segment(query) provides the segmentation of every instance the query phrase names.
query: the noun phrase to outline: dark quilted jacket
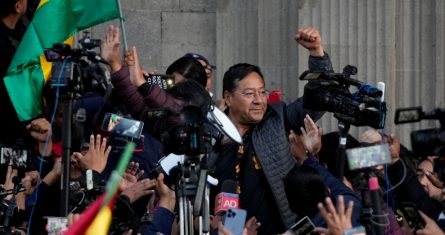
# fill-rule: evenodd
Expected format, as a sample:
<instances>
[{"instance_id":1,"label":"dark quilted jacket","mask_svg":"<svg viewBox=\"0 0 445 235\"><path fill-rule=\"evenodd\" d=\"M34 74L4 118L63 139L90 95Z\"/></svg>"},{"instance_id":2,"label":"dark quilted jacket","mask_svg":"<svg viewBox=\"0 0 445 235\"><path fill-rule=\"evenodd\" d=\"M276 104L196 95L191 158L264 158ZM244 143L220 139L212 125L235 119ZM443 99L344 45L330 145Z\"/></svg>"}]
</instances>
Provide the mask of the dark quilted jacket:
<instances>
[{"instance_id":1,"label":"dark quilted jacket","mask_svg":"<svg viewBox=\"0 0 445 235\"><path fill-rule=\"evenodd\" d=\"M320 119L323 113L319 112L311 112L303 109L303 98L299 98L288 105L281 103L276 103L270 104L271 111L260 124L254 127L252 138L253 146L258 160L259 160L273 193L283 221L287 228L294 224L296 217L297 216L290 211L284 188L284 184L283 180L286 175L294 165L295 161L290 151L290 146L288 140L288 134L290 129L297 131L304 125L304 115L309 114L314 121ZM315 71L323 71L332 70L332 66L327 54L322 58L310 57L309 62L309 69Z\"/></svg>"}]
</instances>

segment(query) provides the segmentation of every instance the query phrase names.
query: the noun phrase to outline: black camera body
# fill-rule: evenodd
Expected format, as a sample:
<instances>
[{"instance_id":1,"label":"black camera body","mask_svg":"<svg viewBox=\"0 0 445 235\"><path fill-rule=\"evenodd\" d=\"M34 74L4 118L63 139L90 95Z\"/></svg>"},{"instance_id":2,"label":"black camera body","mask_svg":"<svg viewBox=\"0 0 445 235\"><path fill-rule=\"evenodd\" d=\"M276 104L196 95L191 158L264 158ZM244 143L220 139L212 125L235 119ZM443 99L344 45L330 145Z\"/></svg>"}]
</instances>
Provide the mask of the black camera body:
<instances>
[{"instance_id":1,"label":"black camera body","mask_svg":"<svg viewBox=\"0 0 445 235\"><path fill-rule=\"evenodd\" d=\"M107 64L93 49L100 46L100 40L95 39L91 39L85 34L83 38L78 41L82 48L78 49L72 49L68 44L54 44L53 47L44 51L47 61L52 62L52 75L49 83L51 87L59 87L65 91L72 92L81 96L87 93L97 93L103 96L106 93L110 83L107 78L107 73L100 63Z\"/></svg>"},{"instance_id":2,"label":"black camera body","mask_svg":"<svg viewBox=\"0 0 445 235\"><path fill-rule=\"evenodd\" d=\"M374 87L351 78L350 76L356 74L356 68L350 65L344 68L343 73L306 71L300 76L300 80L309 80L309 83L305 85L303 99L303 108L315 111L325 111L332 112L338 120L344 122L357 126L369 126L378 129L384 129L386 113L386 103L380 101L383 92ZM351 85L357 87L358 90L352 94L349 89Z\"/></svg>"},{"instance_id":3,"label":"black camera body","mask_svg":"<svg viewBox=\"0 0 445 235\"><path fill-rule=\"evenodd\" d=\"M425 156L445 156L445 109L441 109L437 108L430 112L423 112L421 107L414 107L410 108L402 108L396 110L395 119L395 124L399 124L408 123L418 122L422 120L439 120L441 128L436 128L419 130L411 132L411 139L412 149L415 154L420 157Z\"/></svg>"},{"instance_id":4,"label":"black camera body","mask_svg":"<svg viewBox=\"0 0 445 235\"><path fill-rule=\"evenodd\" d=\"M167 152L171 152L177 154L184 154L188 156L196 156L202 154L211 152L213 148L212 140L221 138L221 133L213 127L204 115L199 107L193 106L185 106L180 115L183 125L171 128L168 132L166 132L161 136L162 142L167 150Z\"/></svg>"}]
</instances>

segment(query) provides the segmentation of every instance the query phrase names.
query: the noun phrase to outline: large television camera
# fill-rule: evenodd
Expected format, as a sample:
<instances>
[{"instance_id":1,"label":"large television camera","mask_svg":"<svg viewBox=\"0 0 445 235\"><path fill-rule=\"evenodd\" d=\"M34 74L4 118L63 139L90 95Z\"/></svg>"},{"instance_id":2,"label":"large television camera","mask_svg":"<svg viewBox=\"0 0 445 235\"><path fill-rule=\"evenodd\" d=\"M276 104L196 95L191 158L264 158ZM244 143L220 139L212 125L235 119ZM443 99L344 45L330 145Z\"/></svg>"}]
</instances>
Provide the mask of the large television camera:
<instances>
[{"instance_id":1,"label":"large television camera","mask_svg":"<svg viewBox=\"0 0 445 235\"><path fill-rule=\"evenodd\" d=\"M382 91L373 86L364 83L350 77L357 73L357 68L353 66L349 65L344 68L342 73L334 73L333 71L323 72L306 71L298 78L301 80L309 80L310 82L305 85L303 99L303 108L315 111L325 111L332 112L338 120L356 126L369 126L378 129L384 129L386 113L386 103L381 101ZM357 88L357 91L353 93L349 90L351 85Z\"/></svg>"},{"instance_id":2,"label":"large television camera","mask_svg":"<svg viewBox=\"0 0 445 235\"><path fill-rule=\"evenodd\" d=\"M60 87L63 91L70 92L74 92L76 99L87 93L97 93L103 96L107 91L110 86L109 73L100 64L107 64L94 49L100 46L101 41L97 39L92 39L88 36L88 32L84 32L83 38L78 41L81 48L76 48L72 49L68 44L54 44L53 47L44 51L47 62L53 62L52 67L52 72L50 86L53 87Z\"/></svg>"},{"instance_id":3,"label":"large television camera","mask_svg":"<svg viewBox=\"0 0 445 235\"><path fill-rule=\"evenodd\" d=\"M395 124L411 123L415 122L419 122L422 120L439 120L441 128L436 128L413 131L411 133L411 141L413 152L420 157L423 156L445 156L445 109L441 109L437 108L430 112L423 112L421 107L414 107L410 108L402 108L396 110L395 119Z\"/></svg>"}]
</instances>

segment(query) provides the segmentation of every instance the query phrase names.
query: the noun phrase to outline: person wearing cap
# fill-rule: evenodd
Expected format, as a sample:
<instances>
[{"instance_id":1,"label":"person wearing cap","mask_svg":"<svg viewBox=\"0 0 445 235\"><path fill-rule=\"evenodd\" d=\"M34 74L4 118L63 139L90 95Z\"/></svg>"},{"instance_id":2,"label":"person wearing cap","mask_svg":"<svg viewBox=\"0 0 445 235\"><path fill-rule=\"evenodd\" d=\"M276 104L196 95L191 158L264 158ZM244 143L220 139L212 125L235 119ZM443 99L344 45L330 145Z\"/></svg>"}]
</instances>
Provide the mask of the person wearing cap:
<instances>
[{"instance_id":1,"label":"person wearing cap","mask_svg":"<svg viewBox=\"0 0 445 235\"><path fill-rule=\"evenodd\" d=\"M210 92L211 92L212 86L212 75L213 69L217 69L215 65L211 65L207 59L203 56L199 54L195 53L188 53L183 56L183 57L187 58L191 58L195 59L201 63L201 64L205 69L207 77L207 83L205 89Z\"/></svg>"}]
</instances>

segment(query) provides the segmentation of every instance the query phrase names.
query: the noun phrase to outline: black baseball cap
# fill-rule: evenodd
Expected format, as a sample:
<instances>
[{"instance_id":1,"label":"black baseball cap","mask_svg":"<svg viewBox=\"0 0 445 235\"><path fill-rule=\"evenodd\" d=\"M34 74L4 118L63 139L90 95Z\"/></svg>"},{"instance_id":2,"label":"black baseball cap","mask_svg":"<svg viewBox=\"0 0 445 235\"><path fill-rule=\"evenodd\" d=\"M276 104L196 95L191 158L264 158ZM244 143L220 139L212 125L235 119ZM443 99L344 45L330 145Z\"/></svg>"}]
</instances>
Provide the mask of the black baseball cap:
<instances>
[{"instance_id":1,"label":"black baseball cap","mask_svg":"<svg viewBox=\"0 0 445 235\"><path fill-rule=\"evenodd\" d=\"M199 54L195 53L187 53L182 57L187 58L192 58L198 60L202 60L213 69L216 69L216 66L209 63L209 61L203 56Z\"/></svg>"}]
</instances>

